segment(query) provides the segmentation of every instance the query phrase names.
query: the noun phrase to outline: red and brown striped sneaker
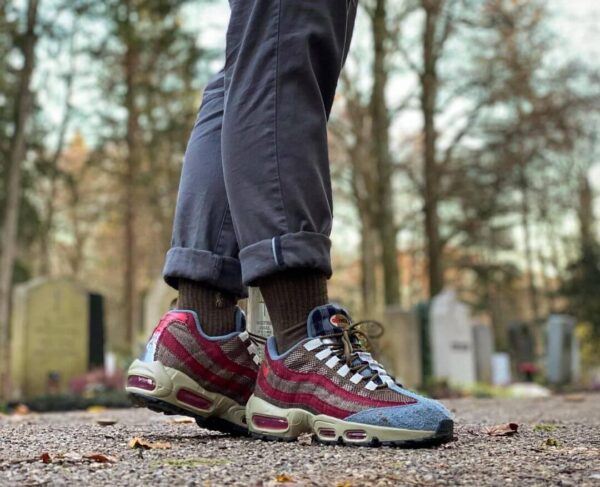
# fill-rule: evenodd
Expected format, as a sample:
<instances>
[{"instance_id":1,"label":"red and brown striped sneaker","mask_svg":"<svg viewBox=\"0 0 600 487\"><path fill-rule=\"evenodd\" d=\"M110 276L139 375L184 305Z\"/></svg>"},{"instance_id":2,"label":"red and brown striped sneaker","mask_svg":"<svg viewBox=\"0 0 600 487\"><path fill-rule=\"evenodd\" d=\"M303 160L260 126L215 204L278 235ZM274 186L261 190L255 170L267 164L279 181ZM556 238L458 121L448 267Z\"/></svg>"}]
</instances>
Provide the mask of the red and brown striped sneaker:
<instances>
[{"instance_id":1,"label":"red and brown striped sneaker","mask_svg":"<svg viewBox=\"0 0 600 487\"><path fill-rule=\"evenodd\" d=\"M235 316L236 331L224 336L210 337L204 333L197 315L192 311L172 310L162 318L146 347L143 357L133 362L128 371L126 390L137 404L168 414L179 414L194 417L200 427L233 434L248 434L245 413L245 406L254 389L260 359L256 355L256 347L245 330L245 317L241 310L237 308Z\"/></svg>"},{"instance_id":2,"label":"red and brown striped sneaker","mask_svg":"<svg viewBox=\"0 0 600 487\"><path fill-rule=\"evenodd\" d=\"M353 324L345 310L332 304L314 308L307 321L308 338L279 356L273 337L267 341L264 359L259 372L255 390L247 405L247 416L251 434L262 439L292 441L305 432L313 434L319 442L373 446L381 445L402 446L418 446L442 443L453 438L453 422L448 411L438 402L425 398L405 389L393 379L365 348L366 334L360 330L360 323Z\"/></svg>"}]
</instances>

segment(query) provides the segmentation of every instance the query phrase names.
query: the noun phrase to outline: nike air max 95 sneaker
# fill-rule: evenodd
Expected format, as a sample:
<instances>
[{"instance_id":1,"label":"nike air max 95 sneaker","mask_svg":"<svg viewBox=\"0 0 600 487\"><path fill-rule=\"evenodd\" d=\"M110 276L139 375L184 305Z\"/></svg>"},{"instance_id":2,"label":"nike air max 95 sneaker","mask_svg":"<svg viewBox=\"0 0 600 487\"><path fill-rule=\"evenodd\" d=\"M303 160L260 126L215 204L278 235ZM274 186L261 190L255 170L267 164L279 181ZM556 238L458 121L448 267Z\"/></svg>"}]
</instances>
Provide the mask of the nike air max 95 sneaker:
<instances>
[{"instance_id":1,"label":"nike air max 95 sneaker","mask_svg":"<svg viewBox=\"0 0 600 487\"><path fill-rule=\"evenodd\" d=\"M168 414L180 414L194 417L200 427L235 434L247 434L245 406L253 391L257 375L259 359L256 355L256 348L245 329L245 319L241 310L237 309L235 317L236 331L224 336L210 337L203 332L200 320L194 312L182 310L172 310L164 316L150 338L143 357L133 362L128 371L126 390L137 404Z\"/></svg>"},{"instance_id":2,"label":"nike air max 95 sneaker","mask_svg":"<svg viewBox=\"0 0 600 487\"><path fill-rule=\"evenodd\" d=\"M247 415L250 431L254 436L269 440L294 440L302 433L313 433L319 442L372 446L382 445L415 446L443 443L453 438L453 422L447 409L438 402L422 397L405 389L393 379L365 348L365 333L360 330L360 323L353 324L345 310L334 304L314 308L307 321L308 337L286 352L278 355L273 337L266 343L265 358L260 369L255 390L247 405Z\"/></svg>"}]
</instances>

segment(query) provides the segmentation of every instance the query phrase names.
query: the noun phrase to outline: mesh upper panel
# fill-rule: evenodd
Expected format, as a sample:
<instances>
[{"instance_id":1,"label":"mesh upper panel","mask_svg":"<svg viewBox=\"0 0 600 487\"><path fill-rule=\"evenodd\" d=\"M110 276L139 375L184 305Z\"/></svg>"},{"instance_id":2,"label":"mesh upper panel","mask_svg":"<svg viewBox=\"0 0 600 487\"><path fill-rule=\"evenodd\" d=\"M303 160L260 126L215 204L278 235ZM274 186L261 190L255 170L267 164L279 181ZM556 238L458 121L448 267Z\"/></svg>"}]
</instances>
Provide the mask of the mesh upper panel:
<instances>
[{"instance_id":1,"label":"mesh upper panel","mask_svg":"<svg viewBox=\"0 0 600 487\"><path fill-rule=\"evenodd\" d=\"M383 401L402 403L410 403L415 402L413 398L387 388L378 389L373 391L365 390L367 379L363 379L359 384L354 384L348 380L354 374L350 371L347 376L342 378L336 371L343 365L343 361L340 362L332 369L325 365L325 361L321 361L315 357L315 353L327 347L322 347L309 352L300 345L288 355L284 360L284 364L293 371L308 373L316 373L326 377L335 384L347 391L357 395Z\"/></svg>"},{"instance_id":2,"label":"mesh upper panel","mask_svg":"<svg viewBox=\"0 0 600 487\"><path fill-rule=\"evenodd\" d=\"M215 341L209 342L204 338L200 338L190 330L187 324L179 321L172 321L168 326L165 333L160 336L156 349L155 360L160 361L163 365L179 370L187 375L204 388L210 391L226 395L242 405L246 403L254 388L257 367L243 342L237 335L222 341ZM228 369L228 363L244 367L247 375ZM209 345L213 347L212 355L208 350Z\"/></svg>"},{"instance_id":3,"label":"mesh upper panel","mask_svg":"<svg viewBox=\"0 0 600 487\"><path fill-rule=\"evenodd\" d=\"M273 365L265 367L264 372L260 373L255 390L256 395L279 407L286 408L295 407L307 410L314 414L326 414L341 417L371 408L400 406L416 403L415 399L386 387L374 390L364 388L369 379L363 378L357 385L349 380L355 373L349 372L344 378L336 372L345 362L341 361L332 368L325 365L326 359L322 361L316 358L315 354L327 347L322 346L312 351L308 351L300 345L278 363L285 367L282 371L278 365L276 372ZM297 377L292 374L306 374L306 377ZM315 375L322 378L316 380ZM339 388L337 394L335 385Z\"/></svg>"}]
</instances>

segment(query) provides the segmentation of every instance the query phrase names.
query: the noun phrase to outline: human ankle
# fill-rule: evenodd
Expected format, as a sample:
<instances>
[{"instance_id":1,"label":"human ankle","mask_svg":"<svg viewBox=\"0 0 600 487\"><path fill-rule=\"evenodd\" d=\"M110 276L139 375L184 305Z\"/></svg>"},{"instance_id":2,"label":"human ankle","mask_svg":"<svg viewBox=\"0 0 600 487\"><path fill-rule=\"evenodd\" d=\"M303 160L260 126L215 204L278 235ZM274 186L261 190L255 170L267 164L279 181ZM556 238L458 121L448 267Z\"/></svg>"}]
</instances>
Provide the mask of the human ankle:
<instances>
[{"instance_id":1,"label":"human ankle","mask_svg":"<svg viewBox=\"0 0 600 487\"><path fill-rule=\"evenodd\" d=\"M179 288L178 307L182 309L187 309L196 312L199 317L203 331L210 336L220 336L228 334L235 330L235 316L237 301L236 296L206 285L196 281L185 279L179 279Z\"/></svg>"},{"instance_id":2,"label":"human ankle","mask_svg":"<svg viewBox=\"0 0 600 487\"><path fill-rule=\"evenodd\" d=\"M272 322L275 339L279 353L283 353L301 340L307 337L306 321L309 314L314 308L328 303L327 279L324 274L310 270L290 270L261 279L258 284L266 305Z\"/></svg>"}]
</instances>

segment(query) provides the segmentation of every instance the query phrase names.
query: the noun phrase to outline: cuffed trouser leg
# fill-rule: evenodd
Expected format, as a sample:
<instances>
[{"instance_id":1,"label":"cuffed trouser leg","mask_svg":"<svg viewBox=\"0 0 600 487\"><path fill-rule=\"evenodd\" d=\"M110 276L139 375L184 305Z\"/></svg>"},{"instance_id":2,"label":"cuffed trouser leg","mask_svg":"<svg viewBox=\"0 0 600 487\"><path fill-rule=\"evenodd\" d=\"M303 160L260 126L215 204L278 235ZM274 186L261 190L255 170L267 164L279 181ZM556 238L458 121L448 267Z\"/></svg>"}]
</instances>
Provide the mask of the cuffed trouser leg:
<instances>
[{"instance_id":1,"label":"cuffed trouser leg","mask_svg":"<svg viewBox=\"0 0 600 487\"><path fill-rule=\"evenodd\" d=\"M189 141L185 156L177 201L172 240L172 248L168 251L163 273L166 282L177 289L179 278L190 279L242 297L247 293L242 283L240 262L238 258L239 248L235 236L224 184L221 153L221 138L224 96L224 75L221 71L206 87L201 108Z\"/></svg>"},{"instance_id":2,"label":"cuffed trouser leg","mask_svg":"<svg viewBox=\"0 0 600 487\"><path fill-rule=\"evenodd\" d=\"M222 137L223 166L227 193L239 246L243 280L247 284L282 270L294 268L314 269L331 276L330 235L332 223L332 200L326 126L341 69L349 46L356 10L355 0L230 0L232 14L227 36L225 79L225 106Z\"/></svg>"}]
</instances>

